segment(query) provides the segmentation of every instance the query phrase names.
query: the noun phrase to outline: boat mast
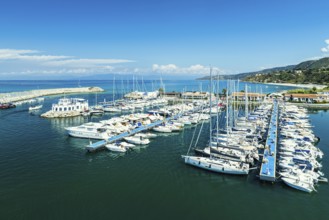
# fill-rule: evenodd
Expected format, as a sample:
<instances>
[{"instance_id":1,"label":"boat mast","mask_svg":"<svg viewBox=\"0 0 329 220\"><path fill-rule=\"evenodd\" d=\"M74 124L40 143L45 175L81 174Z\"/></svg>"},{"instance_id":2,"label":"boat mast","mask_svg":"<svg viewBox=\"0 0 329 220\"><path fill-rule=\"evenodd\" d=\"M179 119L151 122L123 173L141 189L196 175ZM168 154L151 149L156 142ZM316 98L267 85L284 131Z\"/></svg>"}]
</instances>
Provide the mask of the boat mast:
<instances>
[{"instance_id":1,"label":"boat mast","mask_svg":"<svg viewBox=\"0 0 329 220\"><path fill-rule=\"evenodd\" d=\"M228 129L228 122L229 124L228 117L228 107L229 109L228 102L228 80L227 80L226 95L226 129L227 139L228 137L228 132L229 134ZM226 145L228 145L228 141L226 141Z\"/></svg>"},{"instance_id":2,"label":"boat mast","mask_svg":"<svg viewBox=\"0 0 329 220\"><path fill-rule=\"evenodd\" d=\"M121 78L121 87L122 87L121 91L122 95L122 99L124 99L125 90L124 85L123 78Z\"/></svg>"},{"instance_id":3,"label":"boat mast","mask_svg":"<svg viewBox=\"0 0 329 220\"><path fill-rule=\"evenodd\" d=\"M133 74L133 91L135 91L135 79Z\"/></svg>"},{"instance_id":4,"label":"boat mast","mask_svg":"<svg viewBox=\"0 0 329 220\"><path fill-rule=\"evenodd\" d=\"M210 97L209 95L210 99L210 108L209 112L210 118L210 136L209 143L209 147L211 147L212 135L212 120L211 116L212 110L212 69L210 66Z\"/></svg>"},{"instance_id":5,"label":"boat mast","mask_svg":"<svg viewBox=\"0 0 329 220\"><path fill-rule=\"evenodd\" d=\"M113 89L112 93L113 101L113 107L115 103L115 97L114 93L115 89L114 91L115 83L115 75L113 78Z\"/></svg>"},{"instance_id":6,"label":"boat mast","mask_svg":"<svg viewBox=\"0 0 329 220\"><path fill-rule=\"evenodd\" d=\"M217 89L216 94L217 92L216 105L216 112L217 110L216 119L217 120L216 123L216 146L218 146L218 141L219 125L219 106L218 108L219 102L219 72L217 69Z\"/></svg>"},{"instance_id":7,"label":"boat mast","mask_svg":"<svg viewBox=\"0 0 329 220\"><path fill-rule=\"evenodd\" d=\"M245 86L245 120L248 121L248 98L247 91L248 87L246 83Z\"/></svg>"},{"instance_id":8,"label":"boat mast","mask_svg":"<svg viewBox=\"0 0 329 220\"><path fill-rule=\"evenodd\" d=\"M235 80L230 80L230 87L232 91L231 93L230 106L231 104L230 119L230 126L232 129L233 125L233 121L234 117L235 106L233 94L235 92L234 81Z\"/></svg>"}]
</instances>

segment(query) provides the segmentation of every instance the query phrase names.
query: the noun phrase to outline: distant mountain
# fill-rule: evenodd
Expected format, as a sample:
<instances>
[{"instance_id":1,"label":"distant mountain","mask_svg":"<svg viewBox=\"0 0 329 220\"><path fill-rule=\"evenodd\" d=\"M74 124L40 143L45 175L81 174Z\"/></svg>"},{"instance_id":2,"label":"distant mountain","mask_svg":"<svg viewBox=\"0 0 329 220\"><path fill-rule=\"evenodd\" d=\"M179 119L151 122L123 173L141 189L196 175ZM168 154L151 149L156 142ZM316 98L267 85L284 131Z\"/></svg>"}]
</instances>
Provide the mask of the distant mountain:
<instances>
[{"instance_id":1,"label":"distant mountain","mask_svg":"<svg viewBox=\"0 0 329 220\"><path fill-rule=\"evenodd\" d=\"M308 60L310 61L305 61L298 64L293 68L296 70L301 70L308 69L312 64L316 62L316 60Z\"/></svg>"},{"instance_id":2,"label":"distant mountain","mask_svg":"<svg viewBox=\"0 0 329 220\"><path fill-rule=\"evenodd\" d=\"M327 57L317 60L310 65L309 65L307 69L325 69L329 68L329 57Z\"/></svg>"},{"instance_id":3,"label":"distant mountain","mask_svg":"<svg viewBox=\"0 0 329 220\"><path fill-rule=\"evenodd\" d=\"M265 69L259 71L236 74L224 75L219 75L219 79L244 79L245 77L254 75L262 73L269 73L277 71L286 70L290 70L294 69L296 65L288 65L290 66L278 67L277 67ZM196 79L198 80L209 80L210 78L210 76L206 76L204 77ZM217 79L217 76L213 76L213 79Z\"/></svg>"},{"instance_id":4,"label":"distant mountain","mask_svg":"<svg viewBox=\"0 0 329 220\"><path fill-rule=\"evenodd\" d=\"M311 83L316 84L329 84L329 57L317 60L313 60L302 62L295 66L293 69L274 71L268 73L260 72L259 74L246 76L243 80L246 81L265 83L284 83L307 84Z\"/></svg>"},{"instance_id":5,"label":"distant mountain","mask_svg":"<svg viewBox=\"0 0 329 220\"><path fill-rule=\"evenodd\" d=\"M318 60L314 60L304 61L296 65L290 65L282 67L276 67L262 70L253 72L244 73L228 75L219 75L220 80L221 79L238 79L252 81L257 81L259 80L254 78L259 75L262 75L262 80L266 79L266 75L277 74L283 72L292 76L290 77L295 77L294 72L294 71L298 71L307 72L307 74L317 73L317 74L322 71L323 72L329 68L329 57L325 57ZM206 77L199 78L196 80L208 80L211 78L208 76L204 76ZM213 76L213 79L217 79L217 76ZM289 77L284 76L287 80ZM310 79L309 75L307 78Z\"/></svg>"}]
</instances>

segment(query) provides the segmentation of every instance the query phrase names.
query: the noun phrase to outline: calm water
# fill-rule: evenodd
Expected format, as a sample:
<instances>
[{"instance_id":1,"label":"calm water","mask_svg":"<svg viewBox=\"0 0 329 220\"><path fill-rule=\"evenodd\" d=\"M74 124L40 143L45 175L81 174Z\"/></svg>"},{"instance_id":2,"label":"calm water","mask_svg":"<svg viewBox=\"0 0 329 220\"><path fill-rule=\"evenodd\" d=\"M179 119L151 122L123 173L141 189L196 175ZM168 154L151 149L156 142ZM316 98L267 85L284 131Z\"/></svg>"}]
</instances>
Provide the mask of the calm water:
<instances>
[{"instance_id":1,"label":"calm water","mask_svg":"<svg viewBox=\"0 0 329 220\"><path fill-rule=\"evenodd\" d=\"M84 139L71 138L65 135L64 127L78 125L88 120L83 118L59 119L40 119L39 114L49 109L51 105L58 97L46 98L42 111L34 115L28 113L26 105L0 112L0 219L171 219L242 219L327 219L329 215L329 192L328 185L322 183L318 188L319 193L307 194L286 187L283 183L269 184L258 181L255 171L246 177L240 177L216 174L197 169L184 164L179 155L186 153L195 128L187 128L181 133L159 136L146 147L123 155L103 151L88 155L83 148L89 141ZM323 171L329 175L329 138L328 134L329 112L323 111L312 111L310 114L316 135L321 137L319 146L326 154L322 162L324 166ZM0 92L42 88L75 87L77 82L44 81L40 82L29 81L13 82L1 82ZM164 81L167 91L173 90L177 91L199 89L201 84L197 81ZM100 86L108 90L105 94L98 94L99 101L105 98L111 100L112 82L90 81L92 82L81 82L81 86ZM263 84L263 92L270 92L287 88L269 86L266 88ZM201 137L200 146L206 143L208 138L207 128ZM95 95L78 95L87 98L94 103ZM147 88L151 88L151 82L146 82ZM92 118L94 122L100 118ZM207 84L203 82L204 90ZM110 118L111 114L103 117ZM255 85L250 86L256 90Z\"/></svg>"}]
</instances>

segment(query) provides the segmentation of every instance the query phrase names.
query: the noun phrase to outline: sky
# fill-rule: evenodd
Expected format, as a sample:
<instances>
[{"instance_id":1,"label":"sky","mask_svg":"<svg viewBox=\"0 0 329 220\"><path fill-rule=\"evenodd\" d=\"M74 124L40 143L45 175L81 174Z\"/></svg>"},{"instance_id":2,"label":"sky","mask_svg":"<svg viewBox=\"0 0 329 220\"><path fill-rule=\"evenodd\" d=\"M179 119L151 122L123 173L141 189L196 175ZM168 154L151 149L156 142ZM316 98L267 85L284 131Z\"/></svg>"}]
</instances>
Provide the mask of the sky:
<instances>
[{"instance_id":1,"label":"sky","mask_svg":"<svg viewBox=\"0 0 329 220\"><path fill-rule=\"evenodd\" d=\"M0 80L7 79L60 79L81 78L93 76L101 77L109 74L122 75L141 75L147 77L161 77L165 79L192 79L209 74L209 67L212 66L214 72L222 74L234 74L260 70L266 68L296 64L303 61L329 56L329 0L323 0L160 0L46 0L0 0Z\"/></svg>"}]
</instances>

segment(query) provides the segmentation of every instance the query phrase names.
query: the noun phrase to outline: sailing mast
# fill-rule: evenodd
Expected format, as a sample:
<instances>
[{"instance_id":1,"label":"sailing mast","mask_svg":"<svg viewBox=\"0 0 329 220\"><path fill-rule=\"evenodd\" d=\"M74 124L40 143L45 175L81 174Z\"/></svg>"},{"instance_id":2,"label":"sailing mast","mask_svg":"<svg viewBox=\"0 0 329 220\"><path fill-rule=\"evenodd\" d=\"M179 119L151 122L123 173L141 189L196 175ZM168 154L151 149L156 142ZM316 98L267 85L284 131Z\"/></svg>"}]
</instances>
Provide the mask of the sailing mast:
<instances>
[{"instance_id":1,"label":"sailing mast","mask_svg":"<svg viewBox=\"0 0 329 220\"><path fill-rule=\"evenodd\" d=\"M228 128L228 122L229 124L228 115L228 110L229 106L228 99L228 86L229 88L228 84L228 80L227 82L226 97L226 129L227 139L228 137L228 133L229 135ZM226 141L226 145L228 146L228 141Z\"/></svg>"},{"instance_id":2,"label":"sailing mast","mask_svg":"<svg viewBox=\"0 0 329 220\"><path fill-rule=\"evenodd\" d=\"M115 75L113 78L113 89L112 93L113 101L113 107L115 104L115 93L114 95L115 88L114 90L115 84Z\"/></svg>"},{"instance_id":3,"label":"sailing mast","mask_svg":"<svg viewBox=\"0 0 329 220\"><path fill-rule=\"evenodd\" d=\"M210 66L210 108L209 112L210 118L210 136L209 143L209 147L211 147L212 135L212 117L211 119L212 111L212 69ZM211 158L211 153L210 156Z\"/></svg>"},{"instance_id":4,"label":"sailing mast","mask_svg":"<svg viewBox=\"0 0 329 220\"><path fill-rule=\"evenodd\" d=\"M246 83L245 86L245 121L248 121L248 98L247 91L248 87Z\"/></svg>"},{"instance_id":5,"label":"sailing mast","mask_svg":"<svg viewBox=\"0 0 329 220\"><path fill-rule=\"evenodd\" d=\"M218 141L219 125L219 105L218 107L219 103L219 71L217 71L217 89L216 94L217 92L216 105L216 112L217 110L216 118L217 122L216 120L216 137L217 143L216 141L216 146L218 146Z\"/></svg>"}]
</instances>

